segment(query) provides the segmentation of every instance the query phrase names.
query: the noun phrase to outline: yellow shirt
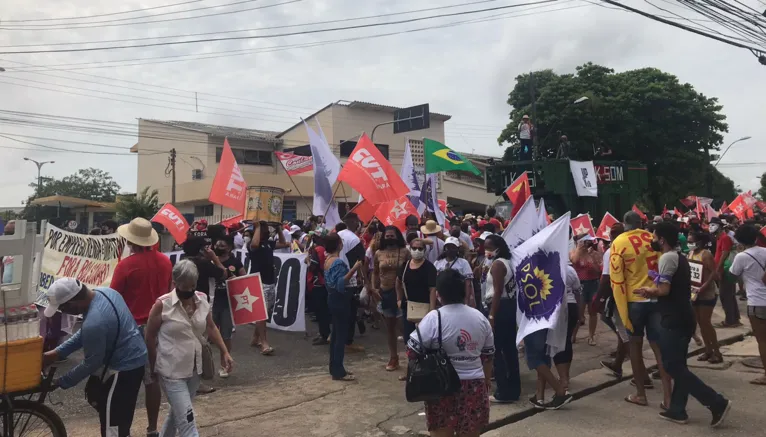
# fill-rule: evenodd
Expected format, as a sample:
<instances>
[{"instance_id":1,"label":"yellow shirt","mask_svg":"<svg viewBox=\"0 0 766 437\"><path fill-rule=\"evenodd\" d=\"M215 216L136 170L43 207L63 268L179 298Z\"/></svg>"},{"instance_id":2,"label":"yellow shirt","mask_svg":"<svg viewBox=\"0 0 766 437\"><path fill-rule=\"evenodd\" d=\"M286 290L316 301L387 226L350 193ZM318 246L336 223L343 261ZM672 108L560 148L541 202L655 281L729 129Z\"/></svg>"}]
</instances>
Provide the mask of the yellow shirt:
<instances>
[{"instance_id":1,"label":"yellow shirt","mask_svg":"<svg viewBox=\"0 0 766 437\"><path fill-rule=\"evenodd\" d=\"M653 286L653 282L649 275L649 270L658 271L658 262L660 254L650 249L653 236L649 231L638 229L625 232L614 240L611 247L609 273L615 303L622 320L627 329L632 330L632 325L629 319L627 306L627 302L643 302L647 300L633 293L636 289Z\"/></svg>"}]
</instances>

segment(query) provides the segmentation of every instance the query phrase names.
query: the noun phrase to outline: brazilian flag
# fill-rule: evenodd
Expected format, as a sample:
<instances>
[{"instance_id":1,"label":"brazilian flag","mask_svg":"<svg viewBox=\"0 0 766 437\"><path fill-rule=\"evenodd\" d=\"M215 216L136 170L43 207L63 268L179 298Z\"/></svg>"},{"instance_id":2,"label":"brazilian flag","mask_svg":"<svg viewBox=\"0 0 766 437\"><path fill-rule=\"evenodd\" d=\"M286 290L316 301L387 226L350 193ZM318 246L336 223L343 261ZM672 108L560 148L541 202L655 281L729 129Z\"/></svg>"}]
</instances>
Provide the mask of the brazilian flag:
<instances>
[{"instance_id":1,"label":"brazilian flag","mask_svg":"<svg viewBox=\"0 0 766 437\"><path fill-rule=\"evenodd\" d=\"M436 173L442 171L466 171L471 172L476 175L482 174L470 161L464 158L459 154L438 141L424 138L424 150L425 174Z\"/></svg>"}]
</instances>

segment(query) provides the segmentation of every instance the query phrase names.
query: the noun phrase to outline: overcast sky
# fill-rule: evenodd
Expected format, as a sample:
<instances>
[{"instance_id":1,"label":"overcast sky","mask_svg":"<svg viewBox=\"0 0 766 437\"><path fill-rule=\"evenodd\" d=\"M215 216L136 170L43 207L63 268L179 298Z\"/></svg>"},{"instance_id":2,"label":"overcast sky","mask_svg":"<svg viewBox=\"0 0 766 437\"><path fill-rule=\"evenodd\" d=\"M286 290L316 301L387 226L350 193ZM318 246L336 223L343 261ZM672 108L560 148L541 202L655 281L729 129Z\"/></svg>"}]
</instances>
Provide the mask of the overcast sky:
<instances>
[{"instance_id":1,"label":"overcast sky","mask_svg":"<svg viewBox=\"0 0 766 437\"><path fill-rule=\"evenodd\" d=\"M448 146L462 151L501 156L502 150L495 141L508 119L507 96L518 74L547 67L564 74L589 61L621 71L651 66L676 75L705 95L719 97L730 128L724 146L745 135L753 138L733 146L718 168L744 189L756 189L766 165L752 165L766 160L761 148L766 136L761 98L766 94L766 70L749 51L720 43L632 14L577 0L560 0L550 3L378 27L282 37L92 52L0 55L0 94L0 110L99 120L89 125L122 134L110 135L41 128L7 123L8 113L0 113L0 135L56 148L115 154L105 155L52 151L0 137L0 207L19 206L33 190L27 186L36 178L36 167L22 158L57 161L43 167L43 175L62 177L89 166L110 171L126 193L136 190L136 158L126 154L135 141L136 118L187 120L279 131L332 101L358 100L405 107L429 101L432 111L453 115L446 128ZM391 21L517 4L523 0L363 0L261 0L179 14L169 12L233 3L237 0L203 0L169 8L75 20L22 22L4 21L89 16L179 3L183 0L125 0L116 3L91 0L4 0L0 20L0 46L114 40L110 45L138 44L157 40L129 41L125 39L281 26L385 14L476 2L465 6L322 25L281 28L257 32L217 34L194 38L271 34ZM43 30L38 25L110 21L102 24L129 23L120 19L142 16L151 21L247 9L271 5L277 6L200 19L79 29ZM124 62L153 64L83 69L105 61L163 57L166 62L192 53L218 57L157 64L158 59ZM436 26L441 28L309 47L304 45ZM22 64L56 66L42 74L16 71ZM2 51L72 48L76 46L0 47ZM655 13L664 13L644 3L629 2ZM483 21L452 26L442 25L489 17ZM199 113L195 112L194 91L199 92ZM657 5L672 9L671 0L662 0ZM683 16L694 17L688 10L675 8ZM83 145L76 142L103 144L113 148ZM249 49L260 53L221 53ZM757 0L745 0L760 10Z\"/></svg>"}]
</instances>

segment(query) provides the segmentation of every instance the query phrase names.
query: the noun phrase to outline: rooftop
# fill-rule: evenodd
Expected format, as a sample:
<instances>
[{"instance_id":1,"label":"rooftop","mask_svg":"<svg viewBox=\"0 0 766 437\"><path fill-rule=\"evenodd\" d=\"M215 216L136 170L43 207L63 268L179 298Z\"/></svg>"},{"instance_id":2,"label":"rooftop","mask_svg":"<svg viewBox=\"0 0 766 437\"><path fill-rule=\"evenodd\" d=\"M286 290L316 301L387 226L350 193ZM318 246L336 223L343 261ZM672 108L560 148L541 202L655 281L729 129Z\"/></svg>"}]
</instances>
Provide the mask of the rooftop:
<instances>
[{"instance_id":1,"label":"rooftop","mask_svg":"<svg viewBox=\"0 0 766 437\"><path fill-rule=\"evenodd\" d=\"M403 108L360 101L347 101L341 100L335 103L342 106L347 106L350 108L355 108L380 111L393 113ZM450 115L443 114L432 112L430 112L431 119L432 118L439 121L447 121L451 119Z\"/></svg>"},{"instance_id":2,"label":"rooftop","mask_svg":"<svg viewBox=\"0 0 766 437\"><path fill-rule=\"evenodd\" d=\"M203 123L170 120L142 119L146 121L172 127L205 133L212 136L246 140L255 140L273 142L281 142L276 136L281 132L252 129L207 124Z\"/></svg>"}]
</instances>

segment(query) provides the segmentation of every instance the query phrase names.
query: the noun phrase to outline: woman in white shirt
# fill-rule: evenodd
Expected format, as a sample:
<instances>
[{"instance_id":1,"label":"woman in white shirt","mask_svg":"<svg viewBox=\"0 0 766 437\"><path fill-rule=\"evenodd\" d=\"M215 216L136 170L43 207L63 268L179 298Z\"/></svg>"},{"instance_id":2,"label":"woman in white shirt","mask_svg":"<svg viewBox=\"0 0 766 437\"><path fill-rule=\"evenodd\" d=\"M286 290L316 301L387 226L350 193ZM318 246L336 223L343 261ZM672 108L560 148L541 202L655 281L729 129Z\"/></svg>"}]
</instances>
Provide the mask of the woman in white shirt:
<instances>
[{"instance_id":1,"label":"woman in white shirt","mask_svg":"<svg viewBox=\"0 0 766 437\"><path fill-rule=\"evenodd\" d=\"M210 305L205 294L195 290L199 274L194 263L188 260L182 260L175 264L172 273L175 289L159 298L152 308L147 322L146 335L150 369L157 374L170 404L170 411L164 423L160 437L199 437L198 431L192 405L192 400L200 384L200 375L202 371L202 347L201 340L204 333L221 351L221 365L227 372L231 372L233 361L212 318Z\"/></svg>"},{"instance_id":2,"label":"woman in white shirt","mask_svg":"<svg viewBox=\"0 0 766 437\"><path fill-rule=\"evenodd\" d=\"M488 390L491 385L491 373L494 350L494 341L492 329L488 321L481 312L464 304L464 278L457 270L444 270L437 278L436 285L438 297L443 306L437 310L429 312L417 326L417 330L411 334L408 344L408 357L413 358L427 348L439 348L439 337L441 328L442 348L449 357L461 381L461 391L457 394L443 397L438 400L425 403L427 425L431 436L479 436L480 432L489 423L489 408Z\"/></svg>"},{"instance_id":3,"label":"woman in white shirt","mask_svg":"<svg viewBox=\"0 0 766 437\"><path fill-rule=\"evenodd\" d=\"M756 242L759 232L753 225L742 225L735 232L735 239L746 248L736 255L729 270L731 274L739 277L744 281L747 295L747 312L754 335L757 341L762 362L766 369L766 285L763 281L766 277L766 248L756 247ZM766 374L750 382L757 385L766 385Z\"/></svg>"},{"instance_id":4,"label":"woman in white shirt","mask_svg":"<svg viewBox=\"0 0 766 437\"><path fill-rule=\"evenodd\" d=\"M455 237L448 237L444 244L444 251L434 265L438 273L448 269L456 270L462 275L465 281L465 303L475 308L473 285L473 272L468 261L459 256L459 251L461 244L459 239Z\"/></svg>"}]
</instances>

